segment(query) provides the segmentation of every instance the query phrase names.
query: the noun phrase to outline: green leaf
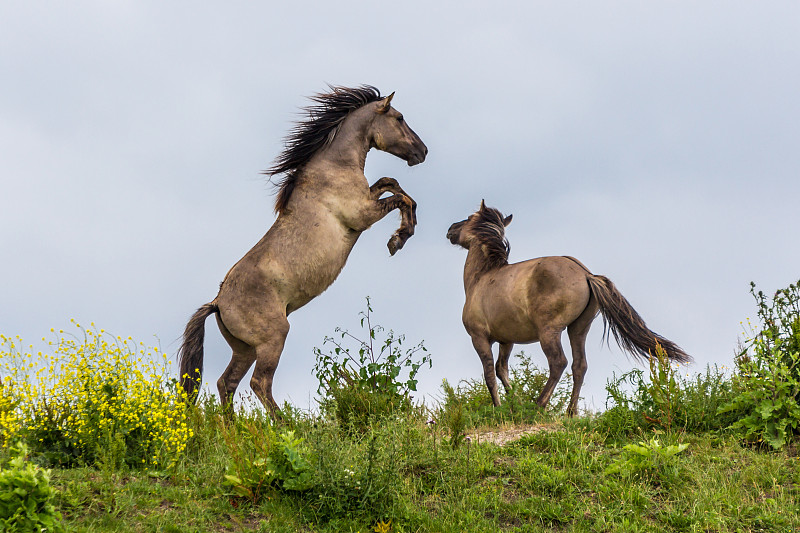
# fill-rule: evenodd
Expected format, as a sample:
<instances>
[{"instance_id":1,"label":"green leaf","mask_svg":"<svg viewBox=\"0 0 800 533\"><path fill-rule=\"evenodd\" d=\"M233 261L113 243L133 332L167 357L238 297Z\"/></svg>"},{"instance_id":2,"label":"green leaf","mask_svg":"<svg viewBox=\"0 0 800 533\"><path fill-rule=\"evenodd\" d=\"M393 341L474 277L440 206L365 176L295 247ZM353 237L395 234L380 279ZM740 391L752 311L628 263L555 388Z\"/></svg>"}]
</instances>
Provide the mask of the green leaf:
<instances>
[{"instance_id":1,"label":"green leaf","mask_svg":"<svg viewBox=\"0 0 800 533\"><path fill-rule=\"evenodd\" d=\"M227 482L232 485L240 485L242 484L242 480L238 477L237 476L229 475L224 475L224 476Z\"/></svg>"},{"instance_id":2,"label":"green leaf","mask_svg":"<svg viewBox=\"0 0 800 533\"><path fill-rule=\"evenodd\" d=\"M764 401L756 407L756 411L760 414L763 419L769 419L772 412L775 408L771 401Z\"/></svg>"}]
</instances>

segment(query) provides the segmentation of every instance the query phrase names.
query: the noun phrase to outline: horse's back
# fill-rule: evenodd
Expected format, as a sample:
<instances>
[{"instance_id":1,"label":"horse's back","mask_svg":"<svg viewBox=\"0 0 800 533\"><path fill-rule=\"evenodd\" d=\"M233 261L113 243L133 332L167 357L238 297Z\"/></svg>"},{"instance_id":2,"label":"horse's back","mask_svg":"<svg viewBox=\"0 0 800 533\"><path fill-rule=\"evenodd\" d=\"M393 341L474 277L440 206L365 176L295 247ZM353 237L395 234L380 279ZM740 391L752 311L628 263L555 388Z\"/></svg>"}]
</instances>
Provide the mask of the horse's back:
<instances>
[{"instance_id":1,"label":"horse's back","mask_svg":"<svg viewBox=\"0 0 800 533\"><path fill-rule=\"evenodd\" d=\"M526 261L518 264L527 271L523 279L526 281L526 292L530 300L544 305L548 301L560 301L566 298L573 300L581 301L588 298L590 291L587 281L588 269L572 258L563 256L547 256Z\"/></svg>"},{"instance_id":2,"label":"horse's back","mask_svg":"<svg viewBox=\"0 0 800 533\"><path fill-rule=\"evenodd\" d=\"M581 315L589 303L591 293L587 280L588 272L580 263L566 257L548 256L506 265L488 274L479 291L467 305L481 309L465 309L464 319L483 322L488 325L490 336L499 342L529 343L538 341L541 331L548 329L564 329Z\"/></svg>"}]
</instances>

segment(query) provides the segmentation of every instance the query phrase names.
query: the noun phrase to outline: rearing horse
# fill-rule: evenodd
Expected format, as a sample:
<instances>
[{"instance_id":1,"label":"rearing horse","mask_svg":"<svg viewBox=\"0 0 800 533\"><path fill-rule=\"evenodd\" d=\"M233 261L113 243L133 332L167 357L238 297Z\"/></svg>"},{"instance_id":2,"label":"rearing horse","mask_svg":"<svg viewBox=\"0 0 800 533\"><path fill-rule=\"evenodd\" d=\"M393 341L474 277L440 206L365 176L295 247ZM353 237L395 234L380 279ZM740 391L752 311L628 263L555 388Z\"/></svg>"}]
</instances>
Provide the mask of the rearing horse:
<instances>
[{"instance_id":1,"label":"rearing horse","mask_svg":"<svg viewBox=\"0 0 800 533\"><path fill-rule=\"evenodd\" d=\"M288 315L303 306L330 286L341 271L360 234L395 209L399 209L402 217L401 225L387 243L392 256L414 234L416 204L392 178L385 177L370 186L364 173L366 154L373 147L397 156L412 166L424 162L428 149L404 120L403 115L391 106L394 93L383 99L376 88L369 86L350 88L330 86L330 92L313 96L308 119L297 124L287 138L286 147L266 174L282 175L275 204L277 219L261 240L227 272L215 300L200 307L187 324L179 354L182 385L190 398L195 400L203 366L204 322L209 315L215 314L220 331L232 350L232 359L217 383L222 406L232 410L232 399L240 381L255 362L255 368L250 384L257 397L271 412L278 408L272 394L273 377L289 330Z\"/></svg>"},{"instance_id":2,"label":"rearing horse","mask_svg":"<svg viewBox=\"0 0 800 533\"><path fill-rule=\"evenodd\" d=\"M648 358L655 354L657 342L672 361L687 362L692 360L680 347L648 329L644 321L607 277L593 274L579 261L571 257L544 257L513 264L507 263L510 248L505 236L505 227L511 222L512 216L505 217L498 210L486 207L482 200L479 210L463 221L452 224L446 235L450 242L469 250L463 272L466 298L462 316L463 323L482 362L485 381L495 406L500 405L495 374L500 379L508 393L510 386L508 375L508 359L515 343L540 343L549 365L549 377L537 401L540 407L546 406L567 364L560 338L563 331L567 330L572 352L573 388L567 414L576 415L580 391L586 370L585 341L590 327L599 310L619 346L634 357ZM499 342L499 352L495 368L491 345Z\"/></svg>"}]
</instances>

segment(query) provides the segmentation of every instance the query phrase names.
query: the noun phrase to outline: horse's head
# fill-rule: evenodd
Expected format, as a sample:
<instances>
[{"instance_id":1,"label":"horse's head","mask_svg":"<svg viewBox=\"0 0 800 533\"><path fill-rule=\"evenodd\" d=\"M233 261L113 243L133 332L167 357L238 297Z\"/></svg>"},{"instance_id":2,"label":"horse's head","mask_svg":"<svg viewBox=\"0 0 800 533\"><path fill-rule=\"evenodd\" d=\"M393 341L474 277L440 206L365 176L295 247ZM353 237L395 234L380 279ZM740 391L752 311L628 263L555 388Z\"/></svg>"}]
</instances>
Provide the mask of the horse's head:
<instances>
[{"instance_id":1,"label":"horse's head","mask_svg":"<svg viewBox=\"0 0 800 533\"><path fill-rule=\"evenodd\" d=\"M467 219L452 224L447 233L447 237L452 244L461 246L468 249L476 237L483 243L497 241L507 248L507 243L504 236L504 230L511 222L513 215L505 217L496 209L486 207L483 199L479 210L471 215Z\"/></svg>"},{"instance_id":2,"label":"horse's head","mask_svg":"<svg viewBox=\"0 0 800 533\"><path fill-rule=\"evenodd\" d=\"M453 223L448 230L446 237L452 244L461 246L468 249L469 244L467 241L469 236L469 232L465 232L465 237L462 241L462 231L467 223L470 221L470 217L462 221Z\"/></svg>"},{"instance_id":3,"label":"horse's head","mask_svg":"<svg viewBox=\"0 0 800 533\"><path fill-rule=\"evenodd\" d=\"M406 161L411 166L421 163L425 160L428 150L420 138L408 125L405 121L402 114L391 106L391 101L394 95L394 93L372 104L374 115L369 128L370 146L392 154Z\"/></svg>"}]
</instances>

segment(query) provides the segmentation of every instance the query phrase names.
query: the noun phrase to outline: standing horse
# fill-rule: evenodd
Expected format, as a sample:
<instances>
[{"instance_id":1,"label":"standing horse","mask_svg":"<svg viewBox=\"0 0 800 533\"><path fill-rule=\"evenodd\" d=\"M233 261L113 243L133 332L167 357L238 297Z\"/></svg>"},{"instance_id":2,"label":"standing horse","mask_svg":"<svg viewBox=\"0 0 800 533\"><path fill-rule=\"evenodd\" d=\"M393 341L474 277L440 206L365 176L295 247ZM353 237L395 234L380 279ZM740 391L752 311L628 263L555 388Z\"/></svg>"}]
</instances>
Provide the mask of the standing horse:
<instances>
[{"instance_id":1,"label":"standing horse","mask_svg":"<svg viewBox=\"0 0 800 533\"><path fill-rule=\"evenodd\" d=\"M544 257L513 264L507 263L510 248L505 236L505 227L511 222L512 216L504 217L498 210L486 207L482 200L480 209L465 220L452 224L447 233L449 241L468 250L464 273L466 299L462 316L463 323L483 364L484 378L495 406L500 405L495 373L509 392L508 361L514 343L540 343L548 361L549 377L537 401L540 407L546 406L567 364L560 338L564 329L568 331L573 357L572 369L574 384L567 413L570 417L576 414L580 391L586 370L585 341L590 327L599 310L618 344L625 351L637 358L650 358L659 344L670 359L687 363L692 359L677 345L649 330L641 318L608 278L593 274L579 261L570 257ZM493 364L492 345L499 342L499 353L495 368Z\"/></svg>"},{"instance_id":2,"label":"standing horse","mask_svg":"<svg viewBox=\"0 0 800 533\"><path fill-rule=\"evenodd\" d=\"M272 394L273 377L289 330L288 315L303 306L330 286L341 271L360 234L395 209L401 210L401 225L387 243L392 256L414 232L416 204L392 178L383 177L370 186L364 173L366 154L373 147L397 156L412 166L425 161L427 147L391 105L394 93L383 99L376 87L362 86L358 88L330 87L330 92L313 96L307 120L298 123L288 136L286 147L266 174L274 176L282 174L275 204L277 219L261 240L227 272L215 300L200 307L187 324L179 354L182 385L190 398L195 399L203 365L204 322L209 315L215 314L220 331L232 350L232 359L217 383L222 406L232 410L232 399L241 379L255 362L255 368L250 384L257 397L272 412L278 408Z\"/></svg>"}]
</instances>

